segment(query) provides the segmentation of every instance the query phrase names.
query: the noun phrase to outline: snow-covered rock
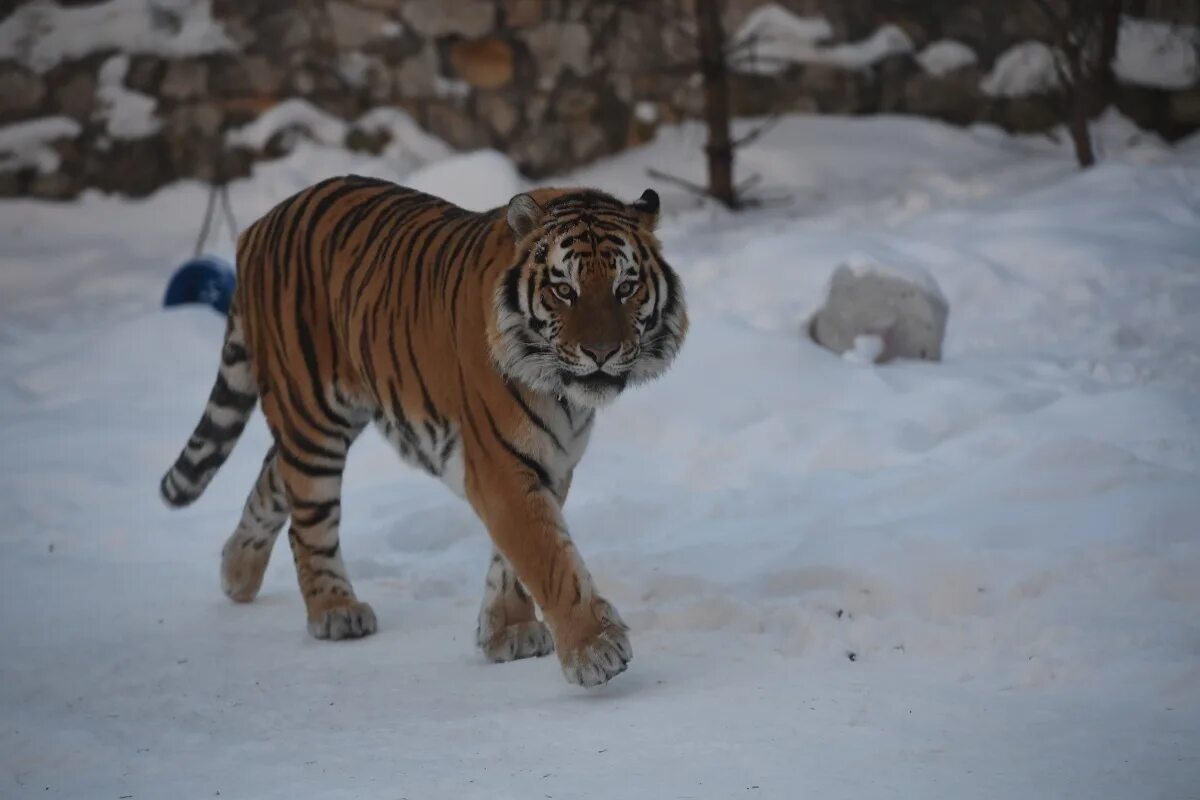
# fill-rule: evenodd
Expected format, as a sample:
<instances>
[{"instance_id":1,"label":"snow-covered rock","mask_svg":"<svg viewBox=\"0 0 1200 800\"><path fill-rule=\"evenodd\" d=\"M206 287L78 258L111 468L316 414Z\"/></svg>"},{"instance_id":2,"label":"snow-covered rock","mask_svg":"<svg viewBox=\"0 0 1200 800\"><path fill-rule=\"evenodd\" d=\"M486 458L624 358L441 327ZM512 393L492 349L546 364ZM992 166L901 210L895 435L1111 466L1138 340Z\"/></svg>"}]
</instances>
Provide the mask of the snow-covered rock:
<instances>
[{"instance_id":1,"label":"snow-covered rock","mask_svg":"<svg viewBox=\"0 0 1200 800\"><path fill-rule=\"evenodd\" d=\"M901 271L867 262L851 262L838 267L831 279L826 303L813 315L808 330L816 342L836 353L849 355L855 360L866 360L881 363L900 358L940 361L948 314L948 304L931 276L911 268Z\"/></svg>"},{"instance_id":2,"label":"snow-covered rock","mask_svg":"<svg viewBox=\"0 0 1200 800\"><path fill-rule=\"evenodd\" d=\"M1026 41L1010 48L997 59L991 71L981 82L981 88L986 94L1001 97L1016 97L1043 94L1055 91L1060 87L1060 81L1055 64L1056 51L1040 41Z\"/></svg>"},{"instance_id":3,"label":"snow-covered rock","mask_svg":"<svg viewBox=\"0 0 1200 800\"><path fill-rule=\"evenodd\" d=\"M936 77L941 77L963 68L977 63L977 55L968 45L955 40L945 39L931 43L916 56L916 60L925 72Z\"/></svg>"},{"instance_id":4,"label":"snow-covered rock","mask_svg":"<svg viewBox=\"0 0 1200 800\"><path fill-rule=\"evenodd\" d=\"M1119 80L1124 83L1167 89L1186 89L1200 83L1200 28L1193 26L1174 25L1161 21L1123 17L1118 40L1117 54L1112 66Z\"/></svg>"},{"instance_id":5,"label":"snow-covered rock","mask_svg":"<svg viewBox=\"0 0 1200 800\"><path fill-rule=\"evenodd\" d=\"M62 115L31 120L0 127L0 170L15 170L31 166L41 173L51 173L58 169L60 157L51 145L56 140L73 138L81 132L81 125L76 121Z\"/></svg>"},{"instance_id":6,"label":"snow-covered rock","mask_svg":"<svg viewBox=\"0 0 1200 800\"><path fill-rule=\"evenodd\" d=\"M100 68L97 92L98 107L97 118L102 120L109 135L118 139L140 139L156 133L161 127L161 122L156 115L157 99L151 96L128 89L124 84L130 63L130 56L122 54L110 57Z\"/></svg>"},{"instance_id":7,"label":"snow-covered rock","mask_svg":"<svg viewBox=\"0 0 1200 800\"><path fill-rule=\"evenodd\" d=\"M913 51L912 41L902 29L890 24L881 26L865 39L859 41L828 45L821 44L832 36L833 30L828 20L821 16L801 17L776 4L766 4L748 15L733 37L736 52L732 62L739 71L761 74L778 74L794 63L823 63L850 69L864 69L891 55Z\"/></svg>"},{"instance_id":8,"label":"snow-covered rock","mask_svg":"<svg viewBox=\"0 0 1200 800\"><path fill-rule=\"evenodd\" d=\"M233 49L233 43L212 15L211 0L109 0L100 3L62 5L48 0L36 0L22 4L0 23L0 59L12 59L42 74L62 63L97 52L117 50L127 54L147 53L170 57L190 56Z\"/></svg>"}]
</instances>

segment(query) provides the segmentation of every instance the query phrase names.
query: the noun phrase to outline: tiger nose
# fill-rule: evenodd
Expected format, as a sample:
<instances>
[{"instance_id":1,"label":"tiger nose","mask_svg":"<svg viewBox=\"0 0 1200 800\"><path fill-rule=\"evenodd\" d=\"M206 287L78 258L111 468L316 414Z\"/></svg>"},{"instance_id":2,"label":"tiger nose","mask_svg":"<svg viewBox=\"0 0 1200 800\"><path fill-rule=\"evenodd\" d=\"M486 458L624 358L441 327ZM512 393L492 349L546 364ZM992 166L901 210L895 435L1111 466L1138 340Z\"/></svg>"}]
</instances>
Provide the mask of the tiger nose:
<instances>
[{"instance_id":1,"label":"tiger nose","mask_svg":"<svg viewBox=\"0 0 1200 800\"><path fill-rule=\"evenodd\" d=\"M603 343L594 343L586 345L580 345L581 351L595 362L597 367L601 366L619 350L619 343L611 342L605 342Z\"/></svg>"}]
</instances>

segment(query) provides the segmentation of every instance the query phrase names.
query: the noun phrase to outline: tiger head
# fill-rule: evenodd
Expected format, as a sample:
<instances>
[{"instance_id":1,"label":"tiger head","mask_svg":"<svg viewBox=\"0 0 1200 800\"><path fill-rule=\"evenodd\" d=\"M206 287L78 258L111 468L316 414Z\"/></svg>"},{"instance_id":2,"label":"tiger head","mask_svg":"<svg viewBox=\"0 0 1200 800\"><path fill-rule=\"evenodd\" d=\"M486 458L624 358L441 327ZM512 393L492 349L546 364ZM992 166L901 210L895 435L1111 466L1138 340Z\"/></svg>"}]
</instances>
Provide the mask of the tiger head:
<instances>
[{"instance_id":1,"label":"tiger head","mask_svg":"<svg viewBox=\"0 0 1200 800\"><path fill-rule=\"evenodd\" d=\"M535 390L566 398L577 406L594 407L610 403L624 388L655 378L666 370L680 348L688 326L681 281L663 258L653 230L659 213L659 195L649 189L633 204L625 204L606 194L588 189L552 195L542 206L529 194L517 194L507 206L507 221L516 239L515 261L500 278L495 293L495 326L489 337L492 355L503 374Z\"/></svg>"}]
</instances>

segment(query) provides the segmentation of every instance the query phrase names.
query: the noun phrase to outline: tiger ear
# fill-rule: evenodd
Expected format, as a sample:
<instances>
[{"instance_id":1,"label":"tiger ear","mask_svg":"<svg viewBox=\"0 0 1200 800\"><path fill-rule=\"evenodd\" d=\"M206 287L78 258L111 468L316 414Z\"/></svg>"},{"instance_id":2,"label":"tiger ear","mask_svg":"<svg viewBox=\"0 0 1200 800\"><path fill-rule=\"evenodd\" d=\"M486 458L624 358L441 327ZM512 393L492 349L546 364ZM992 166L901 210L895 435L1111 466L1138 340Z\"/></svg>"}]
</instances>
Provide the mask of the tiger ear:
<instances>
[{"instance_id":1,"label":"tiger ear","mask_svg":"<svg viewBox=\"0 0 1200 800\"><path fill-rule=\"evenodd\" d=\"M544 210L530 195L522 193L511 198L507 207L507 221L510 227L519 239L524 238L539 225L544 215Z\"/></svg>"},{"instance_id":2,"label":"tiger ear","mask_svg":"<svg viewBox=\"0 0 1200 800\"><path fill-rule=\"evenodd\" d=\"M646 227L653 229L658 221L660 206L660 200L658 194L652 189L646 189L638 200L634 201L631 206L636 213L642 218Z\"/></svg>"}]
</instances>

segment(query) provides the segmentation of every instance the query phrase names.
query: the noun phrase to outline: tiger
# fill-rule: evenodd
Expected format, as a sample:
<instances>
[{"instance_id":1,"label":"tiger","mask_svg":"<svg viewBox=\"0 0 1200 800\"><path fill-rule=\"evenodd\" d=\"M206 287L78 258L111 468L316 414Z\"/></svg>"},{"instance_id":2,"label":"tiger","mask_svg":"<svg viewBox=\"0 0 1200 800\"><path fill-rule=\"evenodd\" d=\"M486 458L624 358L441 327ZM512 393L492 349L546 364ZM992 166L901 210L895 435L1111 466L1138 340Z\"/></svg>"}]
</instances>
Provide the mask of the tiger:
<instances>
[{"instance_id":1,"label":"tiger","mask_svg":"<svg viewBox=\"0 0 1200 800\"><path fill-rule=\"evenodd\" d=\"M279 203L237 237L237 284L227 319L217 375L200 421L159 487L170 507L184 507L198 498L230 454L256 406L260 405L273 440L236 528L221 550L221 584L233 601L251 602L259 591L275 539L290 517L288 536L311 636L329 640L353 639L377 632L376 614L354 592L344 564L339 536L343 471L350 446L370 422L409 464L438 478L474 508L493 544L474 641L491 662L557 654L566 681L586 687L602 685L625 670L632 656L627 624L597 588L567 529L562 510L598 411L628 388L663 375L681 348L688 325L683 289L655 234L661 200L651 188L630 204L592 188L544 188L518 194L505 206L481 213L382 179L350 175L324 180Z\"/></svg>"}]
</instances>

